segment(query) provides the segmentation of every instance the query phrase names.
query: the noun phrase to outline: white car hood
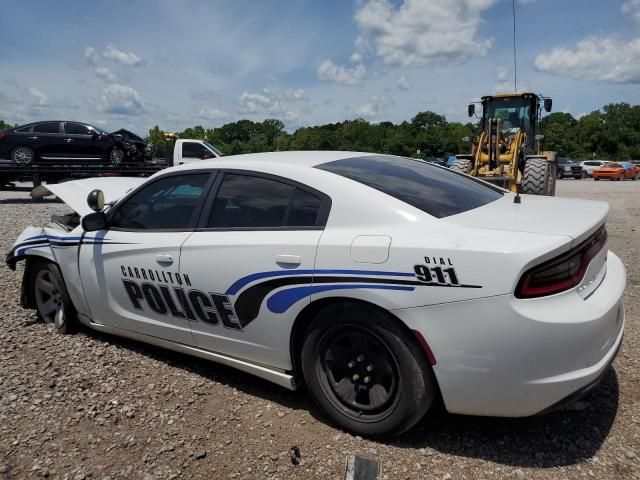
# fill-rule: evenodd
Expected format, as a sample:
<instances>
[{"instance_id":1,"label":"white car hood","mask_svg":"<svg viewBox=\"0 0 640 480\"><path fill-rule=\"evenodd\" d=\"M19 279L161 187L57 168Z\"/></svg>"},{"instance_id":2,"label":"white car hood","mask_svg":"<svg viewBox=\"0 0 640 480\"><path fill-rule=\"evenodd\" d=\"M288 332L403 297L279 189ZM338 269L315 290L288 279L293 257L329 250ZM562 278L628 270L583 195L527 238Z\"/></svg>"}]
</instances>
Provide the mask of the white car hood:
<instances>
[{"instance_id":1,"label":"white car hood","mask_svg":"<svg viewBox=\"0 0 640 480\"><path fill-rule=\"evenodd\" d=\"M31 193L32 198L42 198L52 194L60 199L81 216L83 216L92 212L87 203L87 199L88 193L95 189L99 189L103 191L105 199L105 204L114 202L121 198L129 191L144 182L147 179L134 177L97 177L78 180L63 182L65 183L41 185L33 189Z\"/></svg>"},{"instance_id":2,"label":"white car hood","mask_svg":"<svg viewBox=\"0 0 640 480\"><path fill-rule=\"evenodd\" d=\"M521 195L521 203L517 204L513 200L515 195L508 193L502 198L486 205L442 220L464 226L551 235L570 236L576 243L585 239L605 221L609 210L609 205L604 202L567 198L527 195Z\"/></svg>"}]
</instances>

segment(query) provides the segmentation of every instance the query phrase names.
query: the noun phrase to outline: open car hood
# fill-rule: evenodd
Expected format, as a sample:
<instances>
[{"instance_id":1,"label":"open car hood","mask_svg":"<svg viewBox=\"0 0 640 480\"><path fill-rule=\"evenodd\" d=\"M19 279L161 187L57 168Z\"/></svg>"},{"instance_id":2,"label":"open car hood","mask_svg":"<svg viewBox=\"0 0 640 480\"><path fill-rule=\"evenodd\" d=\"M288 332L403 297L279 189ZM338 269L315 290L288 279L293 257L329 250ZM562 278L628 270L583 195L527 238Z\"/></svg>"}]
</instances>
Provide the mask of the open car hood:
<instances>
[{"instance_id":1,"label":"open car hood","mask_svg":"<svg viewBox=\"0 0 640 480\"><path fill-rule=\"evenodd\" d=\"M31 192L31 197L36 199L43 198L50 195L54 195L60 199L72 209L80 215L83 216L92 212L87 203L87 197L90 192L95 189L99 189L103 191L105 199L105 204L112 203L123 197L127 192L143 183L147 179L132 177L97 177L78 180L69 181L57 184L45 185L41 185L35 188Z\"/></svg>"},{"instance_id":2,"label":"open car hood","mask_svg":"<svg viewBox=\"0 0 640 480\"><path fill-rule=\"evenodd\" d=\"M128 137L132 141L145 143L145 140L143 139L139 136L128 130L124 129L121 129L110 133L110 135L120 135L126 137Z\"/></svg>"}]
</instances>

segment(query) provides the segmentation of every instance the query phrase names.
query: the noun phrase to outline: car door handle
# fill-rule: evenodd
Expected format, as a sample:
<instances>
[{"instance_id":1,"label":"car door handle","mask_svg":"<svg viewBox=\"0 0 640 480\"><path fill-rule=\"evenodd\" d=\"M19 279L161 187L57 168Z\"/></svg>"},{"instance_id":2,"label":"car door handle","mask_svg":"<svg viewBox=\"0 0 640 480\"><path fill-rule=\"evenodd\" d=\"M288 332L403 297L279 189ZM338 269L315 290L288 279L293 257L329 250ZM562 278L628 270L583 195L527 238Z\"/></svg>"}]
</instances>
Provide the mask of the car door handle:
<instances>
[{"instance_id":1,"label":"car door handle","mask_svg":"<svg viewBox=\"0 0 640 480\"><path fill-rule=\"evenodd\" d=\"M156 255L156 260L158 264L163 265L169 265L173 264L173 257L170 255L166 254Z\"/></svg>"},{"instance_id":2,"label":"car door handle","mask_svg":"<svg viewBox=\"0 0 640 480\"><path fill-rule=\"evenodd\" d=\"M36 140L39 138L36 136L30 136L32 137L27 137L32 140Z\"/></svg>"},{"instance_id":3,"label":"car door handle","mask_svg":"<svg viewBox=\"0 0 640 480\"><path fill-rule=\"evenodd\" d=\"M296 255L276 255L275 259L277 264L289 266L299 266L301 263L301 257Z\"/></svg>"},{"instance_id":4,"label":"car door handle","mask_svg":"<svg viewBox=\"0 0 640 480\"><path fill-rule=\"evenodd\" d=\"M73 141L74 140L70 138L66 138L65 141L65 142L69 143Z\"/></svg>"}]
</instances>

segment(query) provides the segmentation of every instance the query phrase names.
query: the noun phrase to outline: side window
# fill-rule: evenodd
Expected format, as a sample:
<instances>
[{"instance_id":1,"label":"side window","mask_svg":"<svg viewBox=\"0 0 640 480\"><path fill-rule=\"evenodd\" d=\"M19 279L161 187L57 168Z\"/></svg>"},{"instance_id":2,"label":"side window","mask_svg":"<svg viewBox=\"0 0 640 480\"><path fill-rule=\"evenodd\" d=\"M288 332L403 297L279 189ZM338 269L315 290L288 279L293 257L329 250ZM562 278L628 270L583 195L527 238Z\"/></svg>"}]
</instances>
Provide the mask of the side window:
<instances>
[{"instance_id":1,"label":"side window","mask_svg":"<svg viewBox=\"0 0 640 480\"><path fill-rule=\"evenodd\" d=\"M319 198L295 186L271 179L255 176L235 174L226 174L218 193L207 226L211 228L260 228L283 227L306 227L316 225L321 202Z\"/></svg>"},{"instance_id":2,"label":"side window","mask_svg":"<svg viewBox=\"0 0 640 480\"><path fill-rule=\"evenodd\" d=\"M85 125L73 122L65 122L65 133L70 134L75 134L88 135L92 134L91 129Z\"/></svg>"},{"instance_id":3,"label":"side window","mask_svg":"<svg viewBox=\"0 0 640 480\"><path fill-rule=\"evenodd\" d=\"M158 180L136 192L117 208L110 220L110 227L126 229L191 229L195 222L194 218L199 200L202 196L210 174L196 174L173 176Z\"/></svg>"},{"instance_id":4,"label":"side window","mask_svg":"<svg viewBox=\"0 0 640 480\"><path fill-rule=\"evenodd\" d=\"M15 132L25 133L30 132L33 125L27 125L25 126L14 129Z\"/></svg>"},{"instance_id":5,"label":"side window","mask_svg":"<svg viewBox=\"0 0 640 480\"><path fill-rule=\"evenodd\" d=\"M35 125L32 132L43 133L59 133L59 122L43 122Z\"/></svg>"},{"instance_id":6,"label":"side window","mask_svg":"<svg viewBox=\"0 0 640 480\"><path fill-rule=\"evenodd\" d=\"M202 144L194 142L185 142L182 146L182 156L186 158L202 158L204 153L206 149Z\"/></svg>"}]
</instances>

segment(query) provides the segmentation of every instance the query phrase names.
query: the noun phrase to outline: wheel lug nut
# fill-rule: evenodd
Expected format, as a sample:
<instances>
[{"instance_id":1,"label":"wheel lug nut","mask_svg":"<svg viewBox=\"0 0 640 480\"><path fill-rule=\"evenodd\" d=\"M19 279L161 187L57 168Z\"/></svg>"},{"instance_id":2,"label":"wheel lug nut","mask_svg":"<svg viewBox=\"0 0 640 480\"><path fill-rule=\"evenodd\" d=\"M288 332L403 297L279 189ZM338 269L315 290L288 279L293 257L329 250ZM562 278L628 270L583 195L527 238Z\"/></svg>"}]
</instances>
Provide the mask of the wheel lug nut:
<instances>
[{"instance_id":1,"label":"wheel lug nut","mask_svg":"<svg viewBox=\"0 0 640 480\"><path fill-rule=\"evenodd\" d=\"M369 383L371 379L370 378L369 376L365 376L363 380L365 384L366 383Z\"/></svg>"},{"instance_id":2,"label":"wheel lug nut","mask_svg":"<svg viewBox=\"0 0 640 480\"><path fill-rule=\"evenodd\" d=\"M374 368L372 364L370 364L366 366L366 371L369 372L373 371Z\"/></svg>"},{"instance_id":3,"label":"wheel lug nut","mask_svg":"<svg viewBox=\"0 0 640 480\"><path fill-rule=\"evenodd\" d=\"M354 368L355 364L355 362L351 361L350 362L349 361L347 365L348 367L349 368Z\"/></svg>"},{"instance_id":4,"label":"wheel lug nut","mask_svg":"<svg viewBox=\"0 0 640 480\"><path fill-rule=\"evenodd\" d=\"M364 356L361 354L356 357L357 362L362 362L364 360Z\"/></svg>"},{"instance_id":5,"label":"wheel lug nut","mask_svg":"<svg viewBox=\"0 0 640 480\"><path fill-rule=\"evenodd\" d=\"M357 381L360 377L360 375L359 374L355 374L352 376L352 380L355 381Z\"/></svg>"}]
</instances>

